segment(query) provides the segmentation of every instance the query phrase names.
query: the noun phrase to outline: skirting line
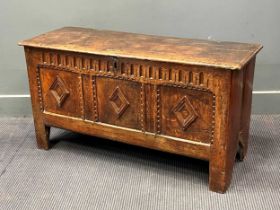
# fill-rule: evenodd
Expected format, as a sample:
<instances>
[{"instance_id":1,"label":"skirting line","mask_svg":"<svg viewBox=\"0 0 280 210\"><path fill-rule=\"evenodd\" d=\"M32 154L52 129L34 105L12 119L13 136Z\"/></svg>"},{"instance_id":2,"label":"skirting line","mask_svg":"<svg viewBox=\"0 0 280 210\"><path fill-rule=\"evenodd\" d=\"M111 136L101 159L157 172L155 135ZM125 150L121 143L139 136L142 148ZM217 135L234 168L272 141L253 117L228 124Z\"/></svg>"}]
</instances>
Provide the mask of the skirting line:
<instances>
[{"instance_id":1,"label":"skirting line","mask_svg":"<svg viewBox=\"0 0 280 210\"><path fill-rule=\"evenodd\" d=\"M8 95L0 95L0 98L28 98L31 96L28 94L12 94ZM280 90L265 90L263 91L253 91L253 94L257 95L264 94L280 94Z\"/></svg>"}]
</instances>

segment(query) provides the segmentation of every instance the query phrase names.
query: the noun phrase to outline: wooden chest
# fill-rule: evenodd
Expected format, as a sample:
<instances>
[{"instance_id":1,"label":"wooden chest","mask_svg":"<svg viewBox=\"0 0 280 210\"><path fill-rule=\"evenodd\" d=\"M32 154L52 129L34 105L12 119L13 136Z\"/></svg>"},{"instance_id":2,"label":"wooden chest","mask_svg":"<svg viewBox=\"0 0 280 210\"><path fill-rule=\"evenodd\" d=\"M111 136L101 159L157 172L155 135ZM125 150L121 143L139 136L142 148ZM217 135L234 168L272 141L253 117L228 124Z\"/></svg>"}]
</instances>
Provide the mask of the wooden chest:
<instances>
[{"instance_id":1,"label":"wooden chest","mask_svg":"<svg viewBox=\"0 0 280 210\"><path fill-rule=\"evenodd\" d=\"M225 192L229 185L236 155L242 160L246 154L248 142L251 107L253 77L256 53L261 49L261 45L174 38L80 28L67 27L40 35L36 37L19 43L24 46L28 72L33 112L38 148L49 149L49 131L52 126L141 146L201 159L209 161L209 182L210 190L218 192Z\"/></svg>"}]
</instances>

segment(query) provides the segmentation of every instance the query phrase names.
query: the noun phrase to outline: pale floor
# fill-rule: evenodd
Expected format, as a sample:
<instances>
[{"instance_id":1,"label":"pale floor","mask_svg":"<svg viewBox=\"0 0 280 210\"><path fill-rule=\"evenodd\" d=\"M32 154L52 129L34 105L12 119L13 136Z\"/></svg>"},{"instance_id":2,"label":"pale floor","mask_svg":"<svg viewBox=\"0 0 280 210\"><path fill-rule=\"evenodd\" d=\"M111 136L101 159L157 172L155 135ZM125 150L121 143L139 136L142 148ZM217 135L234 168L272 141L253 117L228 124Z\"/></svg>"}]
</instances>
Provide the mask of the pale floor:
<instances>
[{"instance_id":1,"label":"pale floor","mask_svg":"<svg viewBox=\"0 0 280 210\"><path fill-rule=\"evenodd\" d=\"M169 209L254 209L280 209L280 115L254 115L252 119L252 125L248 155L245 161L236 163L231 186L226 194L219 194L208 191L208 163L193 159L150 150L77 134L53 128L51 137L54 144L51 150L47 151L40 150L36 148L32 118L0 118L0 209L108 209Z\"/></svg>"}]
</instances>

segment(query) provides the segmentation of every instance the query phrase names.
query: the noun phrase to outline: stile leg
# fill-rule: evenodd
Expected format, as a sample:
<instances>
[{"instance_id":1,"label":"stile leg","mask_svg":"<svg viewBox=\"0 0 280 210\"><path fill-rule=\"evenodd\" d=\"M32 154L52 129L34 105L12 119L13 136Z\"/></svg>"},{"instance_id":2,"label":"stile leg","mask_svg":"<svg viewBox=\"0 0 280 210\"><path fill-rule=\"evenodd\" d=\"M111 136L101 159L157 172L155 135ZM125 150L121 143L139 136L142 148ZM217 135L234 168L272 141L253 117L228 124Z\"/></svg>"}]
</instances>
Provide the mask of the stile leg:
<instances>
[{"instance_id":1,"label":"stile leg","mask_svg":"<svg viewBox=\"0 0 280 210\"><path fill-rule=\"evenodd\" d=\"M49 149L49 141L50 127L45 125L42 118L41 113L42 115L42 104L41 100L42 95L41 90L41 85L40 76L39 72L37 68L37 62L41 59L40 54L36 53L33 48L26 48L25 46L25 52L27 64L27 69L29 81L30 95L31 93L32 110L34 119L34 123L36 136L37 144L38 148L43 149Z\"/></svg>"},{"instance_id":2,"label":"stile leg","mask_svg":"<svg viewBox=\"0 0 280 210\"><path fill-rule=\"evenodd\" d=\"M49 140L50 132L50 127L45 125L42 123L36 122L36 119L34 123L35 125L35 130L36 136L37 146L39 149L43 149L48 150L50 146Z\"/></svg>"},{"instance_id":3,"label":"stile leg","mask_svg":"<svg viewBox=\"0 0 280 210\"><path fill-rule=\"evenodd\" d=\"M228 188L230 185L234 165L235 157L233 153L237 153L232 151L232 154L225 155L224 159L220 159L220 161L218 165L215 159L215 161L210 160L209 169L209 189L212 191L220 193L225 193Z\"/></svg>"},{"instance_id":4,"label":"stile leg","mask_svg":"<svg viewBox=\"0 0 280 210\"><path fill-rule=\"evenodd\" d=\"M225 115L220 119L216 125L216 135L212 145L211 143L210 152L209 177L209 187L211 191L222 193L226 191L230 184L232 176L233 169L238 147L239 141L240 122L242 109L243 83L239 81L243 81L243 71L236 72L231 73L230 93L226 94L228 95L224 101L230 102L225 105L221 105L224 102L221 100L217 102L220 106L220 110L224 110Z\"/></svg>"}]
</instances>

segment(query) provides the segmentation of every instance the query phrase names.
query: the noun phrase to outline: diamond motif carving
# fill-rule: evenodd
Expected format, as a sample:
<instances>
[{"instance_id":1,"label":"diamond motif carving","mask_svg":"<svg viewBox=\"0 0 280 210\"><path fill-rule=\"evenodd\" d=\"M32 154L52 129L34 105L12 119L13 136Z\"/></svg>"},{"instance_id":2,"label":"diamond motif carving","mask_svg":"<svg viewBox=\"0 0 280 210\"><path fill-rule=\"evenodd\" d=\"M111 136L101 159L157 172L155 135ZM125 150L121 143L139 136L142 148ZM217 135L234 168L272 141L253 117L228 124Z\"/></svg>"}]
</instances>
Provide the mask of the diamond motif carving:
<instances>
[{"instance_id":1,"label":"diamond motif carving","mask_svg":"<svg viewBox=\"0 0 280 210\"><path fill-rule=\"evenodd\" d=\"M183 130L185 130L196 120L198 116L194 108L190 102L187 96L182 97L179 101L172 110L172 111L175 115L178 122L182 127Z\"/></svg>"},{"instance_id":2,"label":"diamond motif carving","mask_svg":"<svg viewBox=\"0 0 280 210\"><path fill-rule=\"evenodd\" d=\"M128 101L124 95L119 87L117 86L110 97L109 98L110 102L113 107L114 110L117 115L118 118L120 118L125 111L129 106L129 102Z\"/></svg>"},{"instance_id":3,"label":"diamond motif carving","mask_svg":"<svg viewBox=\"0 0 280 210\"><path fill-rule=\"evenodd\" d=\"M57 76L54 81L50 87L50 92L55 99L58 107L62 107L62 106L69 95L69 92L66 87L62 79L58 76Z\"/></svg>"}]
</instances>

